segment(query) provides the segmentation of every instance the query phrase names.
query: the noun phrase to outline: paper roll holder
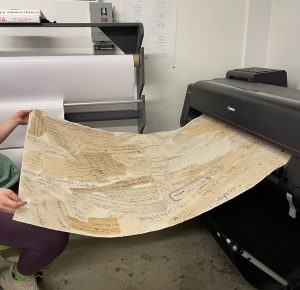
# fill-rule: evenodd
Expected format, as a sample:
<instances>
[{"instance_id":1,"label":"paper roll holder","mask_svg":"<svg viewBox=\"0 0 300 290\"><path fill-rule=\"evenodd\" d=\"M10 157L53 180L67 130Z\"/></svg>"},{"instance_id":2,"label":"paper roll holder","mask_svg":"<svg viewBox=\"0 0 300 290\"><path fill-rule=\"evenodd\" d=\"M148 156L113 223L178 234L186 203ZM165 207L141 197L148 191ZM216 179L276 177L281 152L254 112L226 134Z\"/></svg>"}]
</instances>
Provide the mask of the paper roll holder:
<instances>
[{"instance_id":1,"label":"paper roll holder","mask_svg":"<svg viewBox=\"0 0 300 290\"><path fill-rule=\"evenodd\" d=\"M142 47L142 43L144 35L143 23L55 23L0 23L0 27L8 27L12 28L17 27L29 27L58 28L62 27L66 28L83 27L96 27L98 28L127 55L132 54L136 73L137 87L137 99L130 101L94 102L86 103L64 103L65 113L65 119L74 122L82 122L105 121L113 120L138 119L138 132L142 133L145 126L145 96L142 94L145 82L144 57L144 48ZM104 107L109 107L109 109L101 110ZM112 109L113 106L117 106L116 110ZM93 109L89 111L88 107L93 107ZM128 105L133 105L137 107L130 106Z\"/></svg>"}]
</instances>

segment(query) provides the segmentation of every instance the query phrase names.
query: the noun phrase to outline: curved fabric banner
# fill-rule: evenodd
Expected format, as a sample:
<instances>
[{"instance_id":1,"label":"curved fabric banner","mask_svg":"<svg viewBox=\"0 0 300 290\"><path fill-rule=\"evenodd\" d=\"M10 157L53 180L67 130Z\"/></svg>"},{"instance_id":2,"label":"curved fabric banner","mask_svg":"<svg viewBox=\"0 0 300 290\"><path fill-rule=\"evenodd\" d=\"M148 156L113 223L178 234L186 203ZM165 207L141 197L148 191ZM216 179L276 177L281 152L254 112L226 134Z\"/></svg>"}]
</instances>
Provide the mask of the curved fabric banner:
<instances>
[{"instance_id":1,"label":"curved fabric banner","mask_svg":"<svg viewBox=\"0 0 300 290\"><path fill-rule=\"evenodd\" d=\"M41 111L35 110L31 113L26 137L19 192L21 198L27 201L27 205L17 210L14 220L56 230L97 237L116 237L141 234L173 226L199 215L230 200L254 186L273 171L287 163L290 157L287 153L252 136L215 119L204 115L192 121L184 127L176 130L143 135L129 133L111 132L90 128L50 116Z\"/></svg>"}]
</instances>

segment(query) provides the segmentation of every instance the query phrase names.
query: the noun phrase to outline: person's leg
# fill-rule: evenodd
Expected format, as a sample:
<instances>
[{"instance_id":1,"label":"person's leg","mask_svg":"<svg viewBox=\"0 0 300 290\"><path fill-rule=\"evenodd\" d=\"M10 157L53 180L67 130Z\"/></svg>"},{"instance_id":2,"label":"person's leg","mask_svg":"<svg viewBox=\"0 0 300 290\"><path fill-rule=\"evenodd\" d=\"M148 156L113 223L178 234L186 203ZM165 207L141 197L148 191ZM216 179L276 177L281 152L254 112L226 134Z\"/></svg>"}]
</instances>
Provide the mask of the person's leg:
<instances>
[{"instance_id":1,"label":"person's leg","mask_svg":"<svg viewBox=\"0 0 300 290\"><path fill-rule=\"evenodd\" d=\"M0 244L3 245L18 248L20 249L20 256L17 267L20 272L25 275L31 275L45 267L53 261L65 248L68 242L69 234L62 232L55 231L34 226L19 222L13 221L11 215L0 212Z\"/></svg>"}]
</instances>

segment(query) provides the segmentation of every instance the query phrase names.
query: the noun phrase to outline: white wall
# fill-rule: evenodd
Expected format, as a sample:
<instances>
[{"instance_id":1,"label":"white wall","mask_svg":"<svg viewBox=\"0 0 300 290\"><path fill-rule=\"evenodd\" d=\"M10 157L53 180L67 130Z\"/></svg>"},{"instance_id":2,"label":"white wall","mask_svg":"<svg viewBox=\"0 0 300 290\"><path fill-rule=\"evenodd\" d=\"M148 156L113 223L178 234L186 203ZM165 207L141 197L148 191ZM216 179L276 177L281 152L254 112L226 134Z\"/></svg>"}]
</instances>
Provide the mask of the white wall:
<instances>
[{"instance_id":1,"label":"white wall","mask_svg":"<svg viewBox=\"0 0 300 290\"><path fill-rule=\"evenodd\" d=\"M300 89L300 38L299 40L300 32L300 0L272 0L271 19L269 37L268 50L266 62L266 66L274 68L279 68L286 69L288 74L288 86L293 88Z\"/></svg>"},{"instance_id":2,"label":"white wall","mask_svg":"<svg viewBox=\"0 0 300 290\"><path fill-rule=\"evenodd\" d=\"M263 67L266 65L266 61L268 46L270 23L272 0L248 0L247 2L246 21L244 35L243 59L242 64L243 67Z\"/></svg>"},{"instance_id":3,"label":"white wall","mask_svg":"<svg viewBox=\"0 0 300 290\"><path fill-rule=\"evenodd\" d=\"M90 54L93 52L90 34L90 28L31 28L2 28L0 31L0 56L7 55L41 55L70 54ZM50 21L65 22L89 22L89 13L88 4L80 1L54 1L32 0L0 0L0 9L11 8L22 8L41 9Z\"/></svg>"},{"instance_id":4,"label":"white wall","mask_svg":"<svg viewBox=\"0 0 300 290\"><path fill-rule=\"evenodd\" d=\"M145 86L147 118L146 132L160 131L178 128L181 111L186 91L187 85L195 81L217 77L225 77L226 70L241 67L245 59L245 35L247 20L247 0L177 0L178 9L177 22L177 59L176 68L171 70L146 72L146 88ZM23 54L44 54L47 50L51 55L63 52L72 53L91 53L91 43L89 39L89 30L74 30L70 29L66 31L49 30L44 38L37 36L45 33L45 31L29 29L25 32L20 29L13 31L9 29L1 29L0 34L0 56L12 51L14 55ZM61 22L79 22L89 21L87 3L75 1L62 1L57 2L36 0L0 0L0 8L18 7L23 8L41 8L49 19ZM115 0L117 17L121 7L121 0Z\"/></svg>"},{"instance_id":5,"label":"white wall","mask_svg":"<svg viewBox=\"0 0 300 290\"><path fill-rule=\"evenodd\" d=\"M218 77L224 77L227 70L240 67L242 59L242 49L246 7L246 1L224 0L178 0L177 27L177 51L176 55L177 61L175 69L166 71L157 71L147 72L146 76L147 116L147 132L178 128L182 106L184 101L187 85L200 80Z\"/></svg>"},{"instance_id":6,"label":"white wall","mask_svg":"<svg viewBox=\"0 0 300 290\"><path fill-rule=\"evenodd\" d=\"M299 38L300 32L300 0L249 0L247 10L247 24L245 28L244 57L243 66L258 66L277 69L285 69L288 74L288 86L292 88L300 89L300 59L299 55L300 47L300 42Z\"/></svg>"}]
</instances>

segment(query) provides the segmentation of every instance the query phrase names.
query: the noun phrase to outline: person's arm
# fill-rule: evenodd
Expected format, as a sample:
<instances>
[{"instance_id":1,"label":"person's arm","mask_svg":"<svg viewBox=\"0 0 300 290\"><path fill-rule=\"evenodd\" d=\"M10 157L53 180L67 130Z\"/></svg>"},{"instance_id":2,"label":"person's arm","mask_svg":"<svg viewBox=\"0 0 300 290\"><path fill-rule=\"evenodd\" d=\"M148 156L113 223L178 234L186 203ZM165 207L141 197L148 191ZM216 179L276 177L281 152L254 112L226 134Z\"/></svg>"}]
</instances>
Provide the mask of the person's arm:
<instances>
[{"instance_id":1,"label":"person's arm","mask_svg":"<svg viewBox=\"0 0 300 290\"><path fill-rule=\"evenodd\" d=\"M28 122L29 115L32 110L21 110L18 111L4 122L0 124L0 144L6 139L15 128L19 125L26 125ZM25 206L26 202L21 200L12 190L4 188L0 188L0 211L5 213L14 214L15 210L20 207Z\"/></svg>"},{"instance_id":2,"label":"person's arm","mask_svg":"<svg viewBox=\"0 0 300 290\"><path fill-rule=\"evenodd\" d=\"M4 188L0 188L0 211L5 213L14 214L16 209L17 209L25 205L27 203L26 202L21 200L12 190Z\"/></svg>"},{"instance_id":3,"label":"person's arm","mask_svg":"<svg viewBox=\"0 0 300 290\"><path fill-rule=\"evenodd\" d=\"M21 110L19 111L18 111L4 122L0 124L0 144L5 140L18 125L26 125L28 122L29 115L32 110Z\"/></svg>"}]
</instances>

